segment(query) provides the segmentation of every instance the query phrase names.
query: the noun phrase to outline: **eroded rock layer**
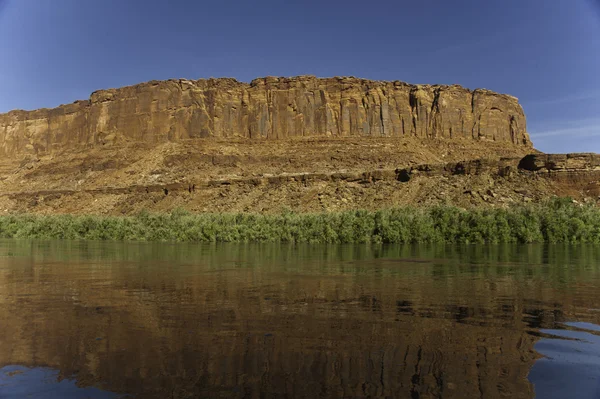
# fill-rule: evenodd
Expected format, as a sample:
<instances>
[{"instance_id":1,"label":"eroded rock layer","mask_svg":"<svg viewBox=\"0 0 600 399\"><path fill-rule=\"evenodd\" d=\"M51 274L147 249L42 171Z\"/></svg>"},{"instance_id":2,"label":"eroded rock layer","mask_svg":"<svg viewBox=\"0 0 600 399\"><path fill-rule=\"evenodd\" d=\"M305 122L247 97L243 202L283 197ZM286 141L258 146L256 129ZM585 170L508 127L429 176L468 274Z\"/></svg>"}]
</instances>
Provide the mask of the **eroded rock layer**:
<instances>
[{"instance_id":1,"label":"eroded rock layer","mask_svg":"<svg viewBox=\"0 0 600 399\"><path fill-rule=\"evenodd\" d=\"M0 154L4 156L26 153L44 154L68 148L126 141L158 143L208 137L221 138L282 139L307 136L372 137L464 138L478 140L488 140L530 147L524 113L516 98L481 89L471 91L460 86L412 85L401 82L372 81L354 78L321 78L303 76L292 78L271 77L256 79L249 84L230 79L153 81L133 86L94 92L88 100L54 108L31 111L14 111L0 115Z\"/></svg>"}]
</instances>

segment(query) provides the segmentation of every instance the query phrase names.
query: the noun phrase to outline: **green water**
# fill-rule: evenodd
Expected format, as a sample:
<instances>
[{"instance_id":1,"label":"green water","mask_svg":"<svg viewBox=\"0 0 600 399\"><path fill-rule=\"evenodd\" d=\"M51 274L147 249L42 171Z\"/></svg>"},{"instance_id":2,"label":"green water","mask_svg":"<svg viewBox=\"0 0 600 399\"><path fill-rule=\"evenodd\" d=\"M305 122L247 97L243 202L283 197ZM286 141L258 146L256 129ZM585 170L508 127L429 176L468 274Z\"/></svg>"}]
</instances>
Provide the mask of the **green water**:
<instances>
[{"instance_id":1,"label":"green water","mask_svg":"<svg viewBox=\"0 0 600 399\"><path fill-rule=\"evenodd\" d=\"M600 355L598 338L600 321L600 246L594 245L429 245L182 244L4 240L0 242L0 398L138 397L142 398L265 397L316 398L321 397L482 398L593 397L600 395Z\"/></svg>"}]
</instances>

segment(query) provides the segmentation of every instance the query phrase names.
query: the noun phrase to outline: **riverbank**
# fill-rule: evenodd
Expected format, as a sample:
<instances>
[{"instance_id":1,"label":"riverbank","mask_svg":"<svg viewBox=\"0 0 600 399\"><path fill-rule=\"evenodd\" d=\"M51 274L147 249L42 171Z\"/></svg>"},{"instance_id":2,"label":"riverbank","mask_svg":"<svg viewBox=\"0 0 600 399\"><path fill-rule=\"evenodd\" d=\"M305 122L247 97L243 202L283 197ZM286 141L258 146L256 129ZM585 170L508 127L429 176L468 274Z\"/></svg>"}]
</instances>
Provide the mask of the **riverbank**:
<instances>
[{"instance_id":1,"label":"riverbank","mask_svg":"<svg viewBox=\"0 0 600 399\"><path fill-rule=\"evenodd\" d=\"M507 208L464 209L448 206L435 206L423 208L408 207L371 211L364 210L322 213L296 213L289 211L277 214L223 213L209 213L193 214L183 210L160 214L142 212L134 216L109 216L37 215L17 214L0 217L0 238L149 241L210 242L298 242L321 243L399 243L422 242L476 243L600 242L600 208L593 205L579 205L568 198L550 200L539 204L514 206Z\"/></svg>"}]
</instances>

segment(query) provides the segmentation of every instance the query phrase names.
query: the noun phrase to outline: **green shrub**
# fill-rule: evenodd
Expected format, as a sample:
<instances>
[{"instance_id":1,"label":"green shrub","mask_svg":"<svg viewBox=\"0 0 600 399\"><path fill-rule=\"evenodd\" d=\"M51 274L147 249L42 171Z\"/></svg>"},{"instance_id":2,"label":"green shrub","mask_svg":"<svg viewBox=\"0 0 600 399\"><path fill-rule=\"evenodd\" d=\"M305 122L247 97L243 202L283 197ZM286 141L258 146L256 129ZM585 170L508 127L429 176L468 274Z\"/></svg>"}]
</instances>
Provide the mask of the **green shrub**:
<instances>
[{"instance_id":1,"label":"green shrub","mask_svg":"<svg viewBox=\"0 0 600 399\"><path fill-rule=\"evenodd\" d=\"M279 214L270 215L241 213L194 214L179 208L168 214L155 214L145 211L130 217L56 215L52 216L22 215L0 216L0 237L13 238L148 241L214 242L253 242L360 243L409 243L413 242L486 243L583 242L600 243L600 208L592 205L581 206L574 204L572 200L560 198L547 201L539 205L517 206L505 209L476 209L466 210L444 205L425 208L406 207L373 211L361 210L327 213L296 213L286 210Z\"/></svg>"}]
</instances>

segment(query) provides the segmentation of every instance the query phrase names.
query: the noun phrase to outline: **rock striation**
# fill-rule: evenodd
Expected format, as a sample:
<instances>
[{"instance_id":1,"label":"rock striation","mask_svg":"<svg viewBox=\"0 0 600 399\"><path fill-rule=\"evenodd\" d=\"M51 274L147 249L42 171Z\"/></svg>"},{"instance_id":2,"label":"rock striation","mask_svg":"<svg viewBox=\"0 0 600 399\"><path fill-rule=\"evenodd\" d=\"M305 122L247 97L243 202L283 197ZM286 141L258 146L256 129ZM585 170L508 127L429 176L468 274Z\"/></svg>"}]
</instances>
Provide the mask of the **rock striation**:
<instances>
[{"instance_id":1,"label":"rock striation","mask_svg":"<svg viewBox=\"0 0 600 399\"><path fill-rule=\"evenodd\" d=\"M89 99L51 109L28 111L17 110L0 115L0 155L7 156L24 153L46 154L65 149L111 143L134 142L159 143L199 138L283 139L312 136L335 137L403 137L487 140L527 147L531 147L523 111L516 98L482 89L472 91L456 85L413 85L401 82L373 81L351 77L317 78L311 75L289 78L268 77L256 79L248 84L229 78L201 80L184 80L153 81L123 88L95 91Z\"/></svg>"},{"instance_id":2,"label":"rock striation","mask_svg":"<svg viewBox=\"0 0 600 399\"><path fill-rule=\"evenodd\" d=\"M590 153L570 153L568 154L532 154L528 155L521 160L519 164L519 168L531 171L550 172L586 171L595 171L600 170L600 154Z\"/></svg>"}]
</instances>

